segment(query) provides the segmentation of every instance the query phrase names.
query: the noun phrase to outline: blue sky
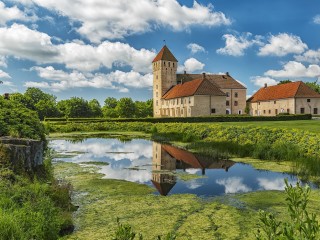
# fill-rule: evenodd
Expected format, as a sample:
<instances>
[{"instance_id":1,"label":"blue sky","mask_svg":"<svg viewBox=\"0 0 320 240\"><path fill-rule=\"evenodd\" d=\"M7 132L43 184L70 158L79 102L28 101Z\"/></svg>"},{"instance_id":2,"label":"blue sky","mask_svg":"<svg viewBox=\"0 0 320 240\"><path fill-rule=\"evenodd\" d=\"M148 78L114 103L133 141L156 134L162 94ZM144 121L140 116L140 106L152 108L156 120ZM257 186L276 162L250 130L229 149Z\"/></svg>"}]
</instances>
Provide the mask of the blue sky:
<instances>
[{"instance_id":1,"label":"blue sky","mask_svg":"<svg viewBox=\"0 0 320 240\"><path fill-rule=\"evenodd\" d=\"M213 1L203 0L194 1L188 0L90 0L7 0L0 2L0 79L3 83L0 87L0 93L11 92L24 92L27 87L40 87L43 91L57 95L58 100L79 96L89 100L95 98L102 102L107 97L130 97L136 100L146 100L152 97L152 81L151 62L166 40L166 44L179 61L179 71L187 70L187 72L229 73L247 86L247 96L251 95L266 83L273 86L282 79L316 81L320 75L320 2L316 0L217 0Z\"/></svg>"}]
</instances>

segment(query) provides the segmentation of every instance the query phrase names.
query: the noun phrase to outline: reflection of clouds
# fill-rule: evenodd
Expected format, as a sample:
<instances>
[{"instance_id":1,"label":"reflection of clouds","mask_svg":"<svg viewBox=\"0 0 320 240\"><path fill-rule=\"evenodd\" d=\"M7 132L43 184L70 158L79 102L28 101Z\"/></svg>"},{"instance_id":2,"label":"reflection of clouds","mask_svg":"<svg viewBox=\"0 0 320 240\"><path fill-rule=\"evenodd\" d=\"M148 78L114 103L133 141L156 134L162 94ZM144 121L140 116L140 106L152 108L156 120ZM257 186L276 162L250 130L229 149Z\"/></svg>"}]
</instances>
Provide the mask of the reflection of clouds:
<instances>
[{"instance_id":1,"label":"reflection of clouds","mask_svg":"<svg viewBox=\"0 0 320 240\"><path fill-rule=\"evenodd\" d=\"M243 178L239 177L232 177L223 179L218 179L217 178L216 183L225 187L225 193L232 193L247 192L252 191L252 189L243 183Z\"/></svg>"},{"instance_id":2,"label":"reflection of clouds","mask_svg":"<svg viewBox=\"0 0 320 240\"><path fill-rule=\"evenodd\" d=\"M204 185L203 181L201 180L203 179L192 179L194 180L190 180L186 182L186 187L189 189L195 189L200 187Z\"/></svg>"},{"instance_id":3,"label":"reflection of clouds","mask_svg":"<svg viewBox=\"0 0 320 240\"><path fill-rule=\"evenodd\" d=\"M190 174L194 174L201 173L201 169L193 169L189 168L191 169L186 169L185 171Z\"/></svg>"},{"instance_id":4,"label":"reflection of clouds","mask_svg":"<svg viewBox=\"0 0 320 240\"><path fill-rule=\"evenodd\" d=\"M146 169L148 167L141 167L144 165L150 164L152 157L152 146L149 141L143 140L134 140L125 144L116 139L109 139L91 138L93 139L88 139L82 142L73 143L65 140L56 140L50 141L49 146L59 153L80 152L75 157L59 159L65 161L69 161L77 163L95 161L108 162L109 166L99 166L99 172L104 174L105 178L120 179L134 182L145 183L151 180L151 167L149 167L148 171L144 170L136 170L124 169L135 167Z\"/></svg>"},{"instance_id":5,"label":"reflection of clouds","mask_svg":"<svg viewBox=\"0 0 320 240\"><path fill-rule=\"evenodd\" d=\"M284 178L269 179L265 178L257 178L259 185L263 190L283 190L285 189L285 185ZM287 182L293 186L297 185L296 184L296 181L291 180L287 180L289 181Z\"/></svg>"}]
</instances>

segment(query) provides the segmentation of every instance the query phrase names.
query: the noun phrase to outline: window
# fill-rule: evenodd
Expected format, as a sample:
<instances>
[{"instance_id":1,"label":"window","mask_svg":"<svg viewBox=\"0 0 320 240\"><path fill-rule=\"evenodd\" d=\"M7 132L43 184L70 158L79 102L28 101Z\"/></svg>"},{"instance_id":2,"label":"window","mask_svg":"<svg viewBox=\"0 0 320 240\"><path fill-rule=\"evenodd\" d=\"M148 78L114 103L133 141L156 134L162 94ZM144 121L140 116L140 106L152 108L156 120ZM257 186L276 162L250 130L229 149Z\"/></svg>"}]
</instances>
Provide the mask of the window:
<instances>
[{"instance_id":1,"label":"window","mask_svg":"<svg viewBox=\"0 0 320 240\"><path fill-rule=\"evenodd\" d=\"M156 89L158 89L158 85L156 85Z\"/></svg>"},{"instance_id":2,"label":"window","mask_svg":"<svg viewBox=\"0 0 320 240\"><path fill-rule=\"evenodd\" d=\"M179 99L176 99L177 105L179 104Z\"/></svg>"},{"instance_id":3,"label":"window","mask_svg":"<svg viewBox=\"0 0 320 240\"><path fill-rule=\"evenodd\" d=\"M156 97L158 97L158 92L156 92Z\"/></svg>"},{"instance_id":4,"label":"window","mask_svg":"<svg viewBox=\"0 0 320 240\"><path fill-rule=\"evenodd\" d=\"M226 110L226 113L227 115L230 114L230 110Z\"/></svg>"},{"instance_id":5,"label":"window","mask_svg":"<svg viewBox=\"0 0 320 240\"><path fill-rule=\"evenodd\" d=\"M269 110L268 113L271 114L271 110Z\"/></svg>"},{"instance_id":6,"label":"window","mask_svg":"<svg viewBox=\"0 0 320 240\"><path fill-rule=\"evenodd\" d=\"M173 66L174 68L174 64L173 62Z\"/></svg>"},{"instance_id":7,"label":"window","mask_svg":"<svg viewBox=\"0 0 320 240\"><path fill-rule=\"evenodd\" d=\"M229 100L226 101L226 106L229 106L230 104Z\"/></svg>"},{"instance_id":8,"label":"window","mask_svg":"<svg viewBox=\"0 0 320 240\"><path fill-rule=\"evenodd\" d=\"M290 109L287 109L287 113L290 113Z\"/></svg>"},{"instance_id":9,"label":"window","mask_svg":"<svg viewBox=\"0 0 320 240\"><path fill-rule=\"evenodd\" d=\"M313 114L318 114L318 108L314 108L313 110Z\"/></svg>"},{"instance_id":10,"label":"window","mask_svg":"<svg viewBox=\"0 0 320 240\"><path fill-rule=\"evenodd\" d=\"M240 116L242 114L242 110L239 110L238 113Z\"/></svg>"},{"instance_id":11,"label":"window","mask_svg":"<svg viewBox=\"0 0 320 240\"><path fill-rule=\"evenodd\" d=\"M170 62L168 62L168 66L170 67Z\"/></svg>"},{"instance_id":12,"label":"window","mask_svg":"<svg viewBox=\"0 0 320 240\"><path fill-rule=\"evenodd\" d=\"M181 98L181 104L183 104L183 98Z\"/></svg>"},{"instance_id":13,"label":"window","mask_svg":"<svg viewBox=\"0 0 320 240\"><path fill-rule=\"evenodd\" d=\"M236 99L238 96L238 92L234 92L236 93L234 95Z\"/></svg>"},{"instance_id":14,"label":"window","mask_svg":"<svg viewBox=\"0 0 320 240\"><path fill-rule=\"evenodd\" d=\"M278 109L275 109L275 113L277 116L278 112Z\"/></svg>"},{"instance_id":15,"label":"window","mask_svg":"<svg viewBox=\"0 0 320 240\"><path fill-rule=\"evenodd\" d=\"M274 101L274 104L276 104L276 101Z\"/></svg>"},{"instance_id":16,"label":"window","mask_svg":"<svg viewBox=\"0 0 320 240\"><path fill-rule=\"evenodd\" d=\"M307 99L307 102L311 102L311 99Z\"/></svg>"},{"instance_id":17,"label":"window","mask_svg":"<svg viewBox=\"0 0 320 240\"><path fill-rule=\"evenodd\" d=\"M183 109L181 109L181 115L183 115Z\"/></svg>"},{"instance_id":18,"label":"window","mask_svg":"<svg viewBox=\"0 0 320 240\"><path fill-rule=\"evenodd\" d=\"M165 61L164 62L164 66L166 66Z\"/></svg>"},{"instance_id":19,"label":"window","mask_svg":"<svg viewBox=\"0 0 320 240\"><path fill-rule=\"evenodd\" d=\"M260 105L260 102L258 102L258 105Z\"/></svg>"},{"instance_id":20,"label":"window","mask_svg":"<svg viewBox=\"0 0 320 240\"><path fill-rule=\"evenodd\" d=\"M156 75L156 79L158 79L158 75Z\"/></svg>"},{"instance_id":21,"label":"window","mask_svg":"<svg viewBox=\"0 0 320 240\"><path fill-rule=\"evenodd\" d=\"M234 101L234 106L238 106L238 101Z\"/></svg>"},{"instance_id":22,"label":"window","mask_svg":"<svg viewBox=\"0 0 320 240\"><path fill-rule=\"evenodd\" d=\"M211 113L214 113L212 114L216 113L216 109L214 107L212 110L211 108Z\"/></svg>"},{"instance_id":23,"label":"window","mask_svg":"<svg viewBox=\"0 0 320 240\"><path fill-rule=\"evenodd\" d=\"M266 110L263 110L264 115L266 112Z\"/></svg>"},{"instance_id":24,"label":"window","mask_svg":"<svg viewBox=\"0 0 320 240\"><path fill-rule=\"evenodd\" d=\"M300 113L303 114L305 113L305 109L304 108L300 108Z\"/></svg>"},{"instance_id":25,"label":"window","mask_svg":"<svg viewBox=\"0 0 320 240\"><path fill-rule=\"evenodd\" d=\"M228 91L227 93L226 91L226 97L229 97L230 96Z\"/></svg>"},{"instance_id":26,"label":"window","mask_svg":"<svg viewBox=\"0 0 320 240\"><path fill-rule=\"evenodd\" d=\"M158 106L158 99L156 102L156 106Z\"/></svg>"},{"instance_id":27,"label":"window","mask_svg":"<svg viewBox=\"0 0 320 240\"><path fill-rule=\"evenodd\" d=\"M191 97L189 97L189 104L191 104Z\"/></svg>"}]
</instances>

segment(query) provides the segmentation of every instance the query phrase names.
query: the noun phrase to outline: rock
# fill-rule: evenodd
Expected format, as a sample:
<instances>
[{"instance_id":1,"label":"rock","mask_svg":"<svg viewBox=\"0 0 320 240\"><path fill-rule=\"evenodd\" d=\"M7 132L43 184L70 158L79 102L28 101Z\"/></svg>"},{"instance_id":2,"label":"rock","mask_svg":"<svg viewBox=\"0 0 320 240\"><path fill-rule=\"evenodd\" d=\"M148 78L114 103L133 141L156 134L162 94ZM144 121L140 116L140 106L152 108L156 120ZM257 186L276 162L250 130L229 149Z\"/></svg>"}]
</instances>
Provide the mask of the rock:
<instances>
[{"instance_id":1,"label":"rock","mask_svg":"<svg viewBox=\"0 0 320 240\"><path fill-rule=\"evenodd\" d=\"M4 156L4 151L6 156L7 157L1 157L4 159L0 159L0 163L7 163L12 166L14 170L23 170L28 172L32 172L39 166L43 165L43 152L44 150L42 141L35 140L29 139L25 139L6 137L0 137L0 145L3 145L0 149L2 152L1 156Z\"/></svg>"}]
</instances>

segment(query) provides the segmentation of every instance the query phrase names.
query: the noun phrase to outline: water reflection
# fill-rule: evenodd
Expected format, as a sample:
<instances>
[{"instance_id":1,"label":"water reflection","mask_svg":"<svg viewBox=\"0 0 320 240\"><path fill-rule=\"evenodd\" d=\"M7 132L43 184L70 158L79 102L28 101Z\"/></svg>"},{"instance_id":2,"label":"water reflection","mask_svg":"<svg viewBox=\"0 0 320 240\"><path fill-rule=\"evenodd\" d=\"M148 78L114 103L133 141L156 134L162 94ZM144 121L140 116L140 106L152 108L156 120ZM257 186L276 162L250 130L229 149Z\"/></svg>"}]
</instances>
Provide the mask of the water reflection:
<instances>
[{"instance_id":1,"label":"water reflection","mask_svg":"<svg viewBox=\"0 0 320 240\"><path fill-rule=\"evenodd\" d=\"M169 194L189 193L204 197L215 196L220 195L262 190L284 190L284 179L287 178L293 185L297 180L297 176L269 171L261 171L254 169L251 165L238 163L228 160L217 160L207 157L189 152L169 145L165 145L141 139L134 139L131 141L126 141L114 139L96 138L90 138L79 141L55 140L50 141L49 146L60 154L54 160L80 163L97 161L110 163L109 165L99 166L99 172L104 174L104 178L115 179L120 179L149 185L155 187L158 193L165 196ZM182 181L181 175L190 177Z\"/></svg>"},{"instance_id":2,"label":"water reflection","mask_svg":"<svg viewBox=\"0 0 320 240\"><path fill-rule=\"evenodd\" d=\"M152 182L160 194L166 196L177 182L176 176L172 174L172 172L180 169L188 172L192 174L197 174L200 170L202 175L206 175L205 174L206 169L223 169L227 172L235 163L229 160L216 160L189 152L185 150L174 147L170 145L166 145L154 142L153 143L152 178ZM189 184L189 189L195 189L203 185L195 180L191 180ZM165 171L171 171L169 173Z\"/></svg>"}]
</instances>

